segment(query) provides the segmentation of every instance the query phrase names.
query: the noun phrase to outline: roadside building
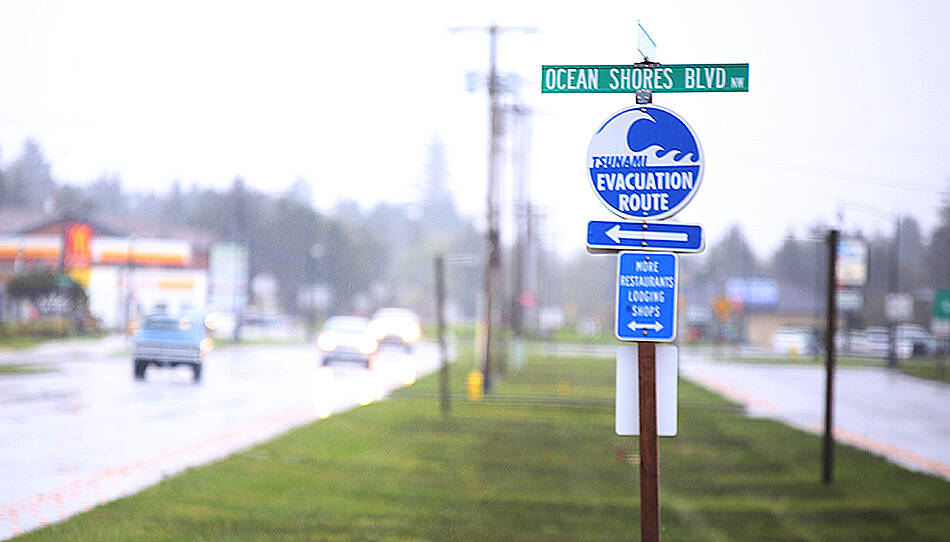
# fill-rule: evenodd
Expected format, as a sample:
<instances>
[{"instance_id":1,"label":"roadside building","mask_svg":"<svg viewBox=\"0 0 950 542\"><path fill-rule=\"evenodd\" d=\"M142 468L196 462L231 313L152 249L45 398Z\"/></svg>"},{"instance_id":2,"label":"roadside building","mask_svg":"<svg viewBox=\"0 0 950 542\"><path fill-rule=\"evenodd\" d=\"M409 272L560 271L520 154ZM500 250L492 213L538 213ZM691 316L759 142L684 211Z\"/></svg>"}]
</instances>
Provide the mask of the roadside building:
<instances>
[{"instance_id":1,"label":"roadside building","mask_svg":"<svg viewBox=\"0 0 950 542\"><path fill-rule=\"evenodd\" d=\"M121 329L136 316L161 308L172 311L205 307L208 295L208 250L214 238L204 232L143 222L136 222L101 214L90 217L52 216L40 212L17 209L0 209L0 286L5 285L14 275L34 269L54 269L67 274L86 289L90 312L105 329ZM22 308L15 305L4 295L0 300L0 319L27 317Z\"/></svg>"},{"instance_id":2,"label":"roadside building","mask_svg":"<svg viewBox=\"0 0 950 542\"><path fill-rule=\"evenodd\" d=\"M781 329L791 327L813 330L820 329L824 324L824 300L814 289L787 282L758 277L731 277L724 280L699 282L684 288L680 296L688 302L681 313L685 321L680 324L687 332L686 338L697 337L736 343L743 343L763 347L771 347L775 334Z\"/></svg>"}]
</instances>

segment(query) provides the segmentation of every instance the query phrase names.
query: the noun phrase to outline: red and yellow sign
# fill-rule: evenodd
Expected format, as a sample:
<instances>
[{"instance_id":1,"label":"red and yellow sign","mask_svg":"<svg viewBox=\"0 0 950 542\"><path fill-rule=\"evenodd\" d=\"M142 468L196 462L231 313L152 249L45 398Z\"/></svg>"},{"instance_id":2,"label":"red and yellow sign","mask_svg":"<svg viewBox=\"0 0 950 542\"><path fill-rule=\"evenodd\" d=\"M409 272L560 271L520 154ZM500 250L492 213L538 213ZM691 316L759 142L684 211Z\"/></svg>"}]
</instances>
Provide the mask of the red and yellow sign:
<instances>
[{"instance_id":1,"label":"red and yellow sign","mask_svg":"<svg viewBox=\"0 0 950 542\"><path fill-rule=\"evenodd\" d=\"M90 268L92 261L92 227L87 223L67 223L64 242L65 249L64 262L68 274L78 283L86 289L89 285Z\"/></svg>"},{"instance_id":2,"label":"red and yellow sign","mask_svg":"<svg viewBox=\"0 0 950 542\"><path fill-rule=\"evenodd\" d=\"M721 294L712 301L712 310L716 315L720 322L726 322L732 313L734 308L732 302L724 295Z\"/></svg>"},{"instance_id":3,"label":"red and yellow sign","mask_svg":"<svg viewBox=\"0 0 950 542\"><path fill-rule=\"evenodd\" d=\"M67 268L72 268L76 267L81 268L90 266L92 262L92 227L87 223L69 223L66 228L65 243L65 258L64 263Z\"/></svg>"}]
</instances>

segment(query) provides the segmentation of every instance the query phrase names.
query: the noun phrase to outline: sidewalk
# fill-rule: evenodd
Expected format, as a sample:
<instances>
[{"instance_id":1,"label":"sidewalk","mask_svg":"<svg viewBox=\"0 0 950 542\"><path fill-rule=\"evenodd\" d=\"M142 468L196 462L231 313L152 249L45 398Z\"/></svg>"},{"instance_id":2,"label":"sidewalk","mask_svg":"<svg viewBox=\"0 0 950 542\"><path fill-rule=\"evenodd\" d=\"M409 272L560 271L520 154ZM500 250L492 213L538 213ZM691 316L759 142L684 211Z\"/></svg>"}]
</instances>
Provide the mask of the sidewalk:
<instances>
[{"instance_id":1,"label":"sidewalk","mask_svg":"<svg viewBox=\"0 0 950 542\"><path fill-rule=\"evenodd\" d=\"M950 385L916 378L881 368L863 367L840 367L835 372L834 431L837 440L870 451L906 468L929 473L950 480ZM823 433L825 375L823 366L762 365L712 362L703 355L681 350L680 371L683 377L747 406L750 415L776 419L803 430L814 433Z\"/></svg>"}]
</instances>

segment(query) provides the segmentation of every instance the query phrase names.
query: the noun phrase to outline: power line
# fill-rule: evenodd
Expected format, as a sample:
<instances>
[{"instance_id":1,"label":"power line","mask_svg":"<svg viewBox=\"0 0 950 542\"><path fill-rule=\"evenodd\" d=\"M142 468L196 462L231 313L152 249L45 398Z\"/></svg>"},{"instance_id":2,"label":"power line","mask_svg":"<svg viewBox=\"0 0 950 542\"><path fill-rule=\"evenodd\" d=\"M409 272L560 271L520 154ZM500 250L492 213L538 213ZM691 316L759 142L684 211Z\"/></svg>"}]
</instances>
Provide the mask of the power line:
<instances>
[{"instance_id":1,"label":"power line","mask_svg":"<svg viewBox=\"0 0 950 542\"><path fill-rule=\"evenodd\" d=\"M814 174L820 176L864 184L867 184L932 193L942 193L950 191L950 183L944 186L922 181L911 181L876 175L871 175L860 173L803 166L793 166L763 159L762 161L757 160L745 161L750 164L758 162L761 166L766 164L771 169L779 169L794 172Z\"/></svg>"}]
</instances>

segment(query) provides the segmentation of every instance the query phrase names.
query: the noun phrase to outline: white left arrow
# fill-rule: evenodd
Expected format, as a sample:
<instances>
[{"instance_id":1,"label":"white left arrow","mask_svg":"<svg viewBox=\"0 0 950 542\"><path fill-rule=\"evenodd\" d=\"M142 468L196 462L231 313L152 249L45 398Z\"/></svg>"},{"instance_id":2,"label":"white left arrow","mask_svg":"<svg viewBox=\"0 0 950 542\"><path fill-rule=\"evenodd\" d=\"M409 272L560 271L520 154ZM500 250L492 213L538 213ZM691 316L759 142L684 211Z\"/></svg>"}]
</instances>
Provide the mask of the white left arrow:
<instances>
[{"instance_id":1,"label":"white left arrow","mask_svg":"<svg viewBox=\"0 0 950 542\"><path fill-rule=\"evenodd\" d=\"M617 244L621 244L621 239L642 240L688 242L688 234L680 232L657 232L644 230L634 231L622 230L620 224L616 224L604 233Z\"/></svg>"},{"instance_id":2,"label":"white left arrow","mask_svg":"<svg viewBox=\"0 0 950 542\"><path fill-rule=\"evenodd\" d=\"M636 331L639 329L650 329L655 332L659 332L664 326L660 322L656 321L652 324L640 324L635 321L631 321L628 326L631 330Z\"/></svg>"}]
</instances>

